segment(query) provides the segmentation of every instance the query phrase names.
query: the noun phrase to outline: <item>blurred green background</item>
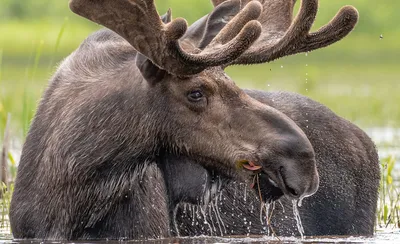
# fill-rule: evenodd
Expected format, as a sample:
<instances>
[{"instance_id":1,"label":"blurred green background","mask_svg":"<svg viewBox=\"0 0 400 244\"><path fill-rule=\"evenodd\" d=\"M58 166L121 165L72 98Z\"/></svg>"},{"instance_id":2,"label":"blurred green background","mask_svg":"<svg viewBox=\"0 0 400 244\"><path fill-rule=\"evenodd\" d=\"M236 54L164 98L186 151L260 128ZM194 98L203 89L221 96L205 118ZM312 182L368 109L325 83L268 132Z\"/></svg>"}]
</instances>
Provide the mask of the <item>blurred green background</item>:
<instances>
[{"instance_id":1,"label":"blurred green background","mask_svg":"<svg viewBox=\"0 0 400 244\"><path fill-rule=\"evenodd\" d=\"M313 28L317 29L329 21L336 13L341 6L351 4L359 10L360 20L355 30L343 40L329 47L307 54L301 54L284 58L268 64L228 68L228 73L242 88L255 88L267 90L284 90L296 92L310 97L326 105L337 113L364 128L373 127L400 127L400 44L400 13L400 0L369 1L363 0L321 0L317 20ZM92 32L100 27L72 14L69 10L67 0L1 0L0 21L0 133L4 130L7 114L12 114L12 129L13 135L22 137L26 132L39 99L58 63L76 48ZM191 23L209 12L212 8L210 1L157 0L158 11L162 14L171 6L174 16L182 16Z\"/></svg>"}]
</instances>

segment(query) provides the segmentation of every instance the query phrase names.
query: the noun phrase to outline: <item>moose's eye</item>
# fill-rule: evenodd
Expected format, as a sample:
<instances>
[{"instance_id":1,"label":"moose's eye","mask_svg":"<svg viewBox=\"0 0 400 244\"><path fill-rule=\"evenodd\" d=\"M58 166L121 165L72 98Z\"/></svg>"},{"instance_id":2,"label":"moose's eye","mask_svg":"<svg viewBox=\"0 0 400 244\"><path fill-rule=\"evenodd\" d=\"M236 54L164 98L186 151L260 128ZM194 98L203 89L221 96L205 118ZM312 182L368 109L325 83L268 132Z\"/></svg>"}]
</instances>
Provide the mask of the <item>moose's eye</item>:
<instances>
[{"instance_id":1,"label":"moose's eye","mask_svg":"<svg viewBox=\"0 0 400 244\"><path fill-rule=\"evenodd\" d=\"M203 95L202 91L198 90L194 90L194 91L189 92L188 97L189 101L194 102L198 102L202 100L203 96Z\"/></svg>"}]
</instances>

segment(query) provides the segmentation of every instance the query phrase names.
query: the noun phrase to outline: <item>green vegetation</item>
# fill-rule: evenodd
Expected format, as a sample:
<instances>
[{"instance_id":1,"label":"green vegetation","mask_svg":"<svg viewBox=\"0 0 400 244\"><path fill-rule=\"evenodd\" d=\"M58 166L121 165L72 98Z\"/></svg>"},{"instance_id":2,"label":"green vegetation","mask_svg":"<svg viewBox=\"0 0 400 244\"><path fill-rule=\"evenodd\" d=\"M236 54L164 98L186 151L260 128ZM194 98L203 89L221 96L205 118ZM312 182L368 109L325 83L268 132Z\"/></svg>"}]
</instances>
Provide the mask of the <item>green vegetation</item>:
<instances>
[{"instance_id":1,"label":"green vegetation","mask_svg":"<svg viewBox=\"0 0 400 244\"><path fill-rule=\"evenodd\" d=\"M400 16L397 12L400 7L400 0L387 0L378 2L361 0L338 0L332 1L322 0L314 29L316 29L329 21L342 5L353 4L360 11L360 20L356 28L350 36L330 47L307 54L301 54L284 58L268 64L248 66L230 67L227 71L241 87L268 90L285 90L303 94L324 104L340 115L364 128L369 127L383 126L400 127L400 44ZM8 115L13 115L10 131L13 138L22 141L26 134L39 99L58 63L76 48L92 32L100 27L72 14L67 7L67 1L39 0L3 0L0 10L0 72L0 146ZM396 162L393 156L382 160L382 179L378 217L378 226L383 227L390 225L399 225L399 194L393 179L393 168ZM191 23L211 10L211 5L208 0L199 1L169 0L156 0L160 14L164 13L170 6L173 10L174 16L183 16ZM7 212L12 189L12 184L0 186L3 194L1 211L3 218ZM15 176L15 161L10 153L8 158L12 180Z\"/></svg>"},{"instance_id":2,"label":"green vegetation","mask_svg":"<svg viewBox=\"0 0 400 244\"><path fill-rule=\"evenodd\" d=\"M393 156L389 156L381 161L381 166L382 170L381 177L381 183L379 195L378 211L377 216L377 224L378 228L385 228L389 227L400 228L400 192L398 191L396 183L399 184L393 178L393 168L394 170L396 160Z\"/></svg>"}]
</instances>

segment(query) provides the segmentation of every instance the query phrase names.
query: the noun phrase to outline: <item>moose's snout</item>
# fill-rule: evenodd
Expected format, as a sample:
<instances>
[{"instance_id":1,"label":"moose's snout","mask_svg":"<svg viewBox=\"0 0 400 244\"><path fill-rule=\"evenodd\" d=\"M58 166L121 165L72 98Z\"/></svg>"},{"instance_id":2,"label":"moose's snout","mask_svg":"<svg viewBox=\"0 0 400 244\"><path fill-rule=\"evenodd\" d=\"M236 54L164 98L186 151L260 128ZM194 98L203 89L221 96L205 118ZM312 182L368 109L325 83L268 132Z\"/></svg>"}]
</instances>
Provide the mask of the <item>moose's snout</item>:
<instances>
[{"instance_id":1,"label":"moose's snout","mask_svg":"<svg viewBox=\"0 0 400 244\"><path fill-rule=\"evenodd\" d=\"M276 144L275 153L277 156L272 155L273 161L275 164L276 179L278 186L283 192L287 196L291 198L300 199L313 194L317 191L319 184L319 177L316 164L314 149L308 139L300 128L299 128L293 123L292 127L289 134L283 134L280 139Z\"/></svg>"},{"instance_id":2,"label":"moose's snout","mask_svg":"<svg viewBox=\"0 0 400 244\"><path fill-rule=\"evenodd\" d=\"M311 159L304 162L292 160L286 160L282 162L277 174L278 176L278 185L282 190L286 196L297 199L302 198L313 195L317 191L319 184L319 176L315 166L315 160Z\"/></svg>"},{"instance_id":3,"label":"moose's snout","mask_svg":"<svg viewBox=\"0 0 400 244\"><path fill-rule=\"evenodd\" d=\"M267 139L263 148L266 153L263 160L263 171L268 175L269 179L272 183L273 187L279 188L281 192L289 198L300 199L313 194L317 191L319 184L319 177L316 166L315 153L313 148L310 142L304 133L292 120L282 113L274 113L275 120L271 120L271 111L269 116L269 132L266 131ZM271 189L266 189L267 192L271 192ZM266 197L270 199L275 197Z\"/></svg>"}]
</instances>

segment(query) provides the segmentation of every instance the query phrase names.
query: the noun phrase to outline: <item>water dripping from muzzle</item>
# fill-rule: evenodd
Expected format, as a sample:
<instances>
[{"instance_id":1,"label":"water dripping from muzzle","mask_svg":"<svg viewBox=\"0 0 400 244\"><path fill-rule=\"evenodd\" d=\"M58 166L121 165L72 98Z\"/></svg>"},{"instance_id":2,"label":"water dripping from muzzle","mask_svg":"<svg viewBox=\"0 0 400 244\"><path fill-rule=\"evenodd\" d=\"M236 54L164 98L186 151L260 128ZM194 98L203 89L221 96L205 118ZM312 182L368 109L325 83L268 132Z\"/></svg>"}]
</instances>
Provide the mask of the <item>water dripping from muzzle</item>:
<instances>
[{"instance_id":1,"label":"water dripping from muzzle","mask_svg":"<svg viewBox=\"0 0 400 244\"><path fill-rule=\"evenodd\" d=\"M207 214L206 212L207 206L204 206L200 207L200 212L201 210L202 217L204 221L203 223L209 228L210 234L210 235L214 235L213 229L212 228L210 224L207 219Z\"/></svg>"},{"instance_id":2,"label":"water dripping from muzzle","mask_svg":"<svg viewBox=\"0 0 400 244\"><path fill-rule=\"evenodd\" d=\"M179 206L179 204L177 204L174 209L173 212L173 227L175 228L176 236L180 237L180 233L177 222L177 214Z\"/></svg>"},{"instance_id":3,"label":"water dripping from muzzle","mask_svg":"<svg viewBox=\"0 0 400 244\"><path fill-rule=\"evenodd\" d=\"M304 196L300 197L300 199L298 201L297 206L300 207L302 206L303 198L304 200L305 196Z\"/></svg>"},{"instance_id":4,"label":"water dripping from muzzle","mask_svg":"<svg viewBox=\"0 0 400 244\"><path fill-rule=\"evenodd\" d=\"M298 200L292 200L293 209L293 213L296 221L297 227L302 239L304 239L304 229L301 220L300 215L298 209Z\"/></svg>"},{"instance_id":5,"label":"water dripping from muzzle","mask_svg":"<svg viewBox=\"0 0 400 244\"><path fill-rule=\"evenodd\" d=\"M260 213L260 218L261 224L264 224L265 221L265 224L268 237L269 236L273 235L275 236L276 234L271 223L271 219L274 211L275 209L275 202L271 202L273 203L262 203ZM264 221L263 222L263 217L266 220ZM264 217L263 215L264 212Z\"/></svg>"}]
</instances>

